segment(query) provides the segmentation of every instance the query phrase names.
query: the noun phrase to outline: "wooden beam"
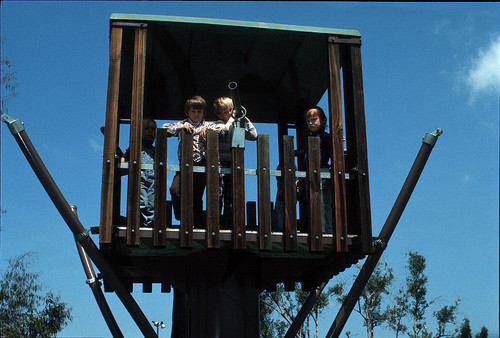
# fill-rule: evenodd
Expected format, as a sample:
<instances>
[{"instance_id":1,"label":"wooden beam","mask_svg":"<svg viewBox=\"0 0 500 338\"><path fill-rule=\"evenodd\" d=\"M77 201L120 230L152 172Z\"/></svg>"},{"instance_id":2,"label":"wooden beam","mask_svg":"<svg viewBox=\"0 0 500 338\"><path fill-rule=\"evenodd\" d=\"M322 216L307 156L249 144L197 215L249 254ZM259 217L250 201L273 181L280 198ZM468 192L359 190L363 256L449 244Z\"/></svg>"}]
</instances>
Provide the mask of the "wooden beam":
<instances>
[{"instance_id":1,"label":"wooden beam","mask_svg":"<svg viewBox=\"0 0 500 338\"><path fill-rule=\"evenodd\" d=\"M307 152L308 156L307 173L309 209L309 221L308 219L309 227L309 246L311 252L319 252L323 251L322 228L322 213L323 209L321 203L321 184L320 147L319 138L315 137L308 137Z\"/></svg>"},{"instance_id":2,"label":"wooden beam","mask_svg":"<svg viewBox=\"0 0 500 338\"><path fill-rule=\"evenodd\" d=\"M270 191L270 169L269 146L269 135L265 134L259 134L257 140L257 174L258 196L258 214L259 236L259 250L264 251L272 251L271 230L271 214Z\"/></svg>"},{"instance_id":3,"label":"wooden beam","mask_svg":"<svg viewBox=\"0 0 500 338\"><path fill-rule=\"evenodd\" d=\"M348 250L347 233L347 222L345 174L343 138L342 100L341 96L340 73L340 50L339 46L330 41L328 45L329 63L329 91L328 95L329 103L330 127L330 131L332 138L332 168L331 173L332 177L333 197L334 204L333 211L335 243L337 252L345 252Z\"/></svg>"},{"instance_id":4,"label":"wooden beam","mask_svg":"<svg viewBox=\"0 0 500 338\"><path fill-rule=\"evenodd\" d=\"M147 30L143 28L135 29L134 56L132 87L131 119L130 136L130 155L129 166L128 189L127 218L127 245L139 245L140 208L140 179L141 165L142 133L143 108L144 94L145 69L146 51L146 36Z\"/></svg>"},{"instance_id":5,"label":"wooden beam","mask_svg":"<svg viewBox=\"0 0 500 338\"><path fill-rule=\"evenodd\" d=\"M180 233L180 239L181 247L186 248L191 248L193 244L193 227L194 223L193 206L193 134L189 134L182 130L181 143L180 179L180 202L181 206Z\"/></svg>"},{"instance_id":6,"label":"wooden beam","mask_svg":"<svg viewBox=\"0 0 500 338\"><path fill-rule=\"evenodd\" d=\"M297 231L296 208L296 204L297 200L296 195L296 177L295 173L296 169L295 165L294 146L294 140L293 136L283 136L283 157L282 161L283 165L282 171L284 198L284 226L283 239L285 251L290 252L297 251Z\"/></svg>"},{"instance_id":7,"label":"wooden beam","mask_svg":"<svg viewBox=\"0 0 500 338\"><path fill-rule=\"evenodd\" d=\"M158 128L157 132L155 150L155 179L154 188L155 186L154 195L154 224L153 245L163 247L166 245L167 203L166 204L167 178L167 133L166 129Z\"/></svg>"},{"instance_id":8,"label":"wooden beam","mask_svg":"<svg viewBox=\"0 0 500 338\"><path fill-rule=\"evenodd\" d=\"M364 104L363 81L362 74L361 51L360 46L350 46L352 70L353 96L354 114L356 134L358 178L359 190L359 210L363 252L368 254L372 252L372 237L371 216L370 203L369 180L368 170L367 147L366 128Z\"/></svg>"},{"instance_id":9,"label":"wooden beam","mask_svg":"<svg viewBox=\"0 0 500 338\"><path fill-rule=\"evenodd\" d=\"M208 130L207 133L206 169L207 178L206 181L206 201L207 217L206 242L207 248L220 248L220 240L219 236L220 230L220 206L219 193L220 187L219 164L219 136L217 132Z\"/></svg>"},{"instance_id":10,"label":"wooden beam","mask_svg":"<svg viewBox=\"0 0 500 338\"><path fill-rule=\"evenodd\" d=\"M245 186L244 163L244 148L232 148L232 166L231 170L232 180L232 196L233 206L232 210L233 226L232 237L233 235L233 248L238 249L246 249L245 209Z\"/></svg>"},{"instance_id":11,"label":"wooden beam","mask_svg":"<svg viewBox=\"0 0 500 338\"><path fill-rule=\"evenodd\" d=\"M113 212L114 205L115 177L116 155L118 128L118 107L119 91L120 71L122 47L122 28L118 27L112 27L110 35L110 53L108 79L107 99L106 110L106 117L104 133L103 165L101 193L100 221L99 238L100 244L110 244L112 240Z\"/></svg>"}]
</instances>

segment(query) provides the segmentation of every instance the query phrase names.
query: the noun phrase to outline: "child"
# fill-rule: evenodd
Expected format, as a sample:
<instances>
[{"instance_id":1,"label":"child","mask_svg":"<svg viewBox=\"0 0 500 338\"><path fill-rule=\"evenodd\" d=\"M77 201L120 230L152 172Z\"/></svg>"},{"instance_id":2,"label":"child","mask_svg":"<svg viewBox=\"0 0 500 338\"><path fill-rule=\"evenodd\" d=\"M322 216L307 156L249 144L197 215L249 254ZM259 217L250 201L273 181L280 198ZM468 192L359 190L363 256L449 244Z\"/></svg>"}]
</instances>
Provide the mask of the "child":
<instances>
[{"instance_id":1,"label":"child","mask_svg":"<svg viewBox=\"0 0 500 338\"><path fill-rule=\"evenodd\" d=\"M320 142L320 163L321 171L329 172L330 166L329 162L331 157L331 137L325 130L327 119L323 109L317 106L313 106L305 111L304 118L308 131L306 138L310 136L318 137ZM324 233L333 233L332 218L332 191L330 179L321 179L321 194L322 216L322 229ZM307 165L307 148L304 157L304 164Z\"/></svg>"},{"instance_id":2,"label":"child","mask_svg":"<svg viewBox=\"0 0 500 338\"><path fill-rule=\"evenodd\" d=\"M140 202L141 224L143 226L153 226L154 218L154 186L155 180L154 169L141 169L140 194ZM157 125L155 121L146 117L143 121L142 144L141 159L141 163L146 164L153 164L155 156L155 148L153 145L155 138ZM126 161L129 161L130 149L127 150L124 156Z\"/></svg>"},{"instance_id":3,"label":"child","mask_svg":"<svg viewBox=\"0 0 500 338\"><path fill-rule=\"evenodd\" d=\"M225 132L219 142L219 152L220 166L223 168L231 168L231 130L233 127L234 118L231 116L234 106L232 99L228 97L221 97L216 99L213 105L213 108L219 120L216 122L218 126L224 128ZM231 175L225 174L221 174L221 181L220 206L222 211L222 205L224 206L223 215L221 221L223 227L229 227L232 216L232 179ZM249 119L246 116L244 119L246 123L245 134L245 139L255 141L258 135L256 129Z\"/></svg>"},{"instance_id":4,"label":"child","mask_svg":"<svg viewBox=\"0 0 500 338\"><path fill-rule=\"evenodd\" d=\"M206 122L204 118L206 114L207 107L206 102L201 96L193 96L186 101L185 106L185 113L187 118L182 121L175 123L166 123L161 127L167 129L167 136L178 136L180 141L180 133L183 129L187 132L193 134L193 165L198 166L205 166L206 162L206 133L207 129L214 130L221 134L225 134L225 130L222 126L218 126L212 122ZM206 183L206 177L204 173L193 173L193 204L194 220L195 224L204 224L203 213L203 196ZM180 172L177 172L173 179L170 191L176 219L180 220ZM181 159L181 145L179 142L178 153L179 163Z\"/></svg>"}]
</instances>

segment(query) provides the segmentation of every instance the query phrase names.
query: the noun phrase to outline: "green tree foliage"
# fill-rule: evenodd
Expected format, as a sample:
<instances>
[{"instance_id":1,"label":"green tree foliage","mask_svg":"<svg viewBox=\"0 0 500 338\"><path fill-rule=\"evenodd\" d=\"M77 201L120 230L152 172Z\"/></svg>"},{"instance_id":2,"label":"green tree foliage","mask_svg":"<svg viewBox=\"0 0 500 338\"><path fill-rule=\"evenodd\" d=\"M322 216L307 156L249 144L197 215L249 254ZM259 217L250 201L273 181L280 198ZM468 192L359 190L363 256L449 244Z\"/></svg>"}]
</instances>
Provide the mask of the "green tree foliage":
<instances>
[{"instance_id":1,"label":"green tree foliage","mask_svg":"<svg viewBox=\"0 0 500 338\"><path fill-rule=\"evenodd\" d=\"M447 324L455 324L456 314L460 301L461 300L457 300L454 305L449 306L445 306L438 311L434 312L434 316L437 320L438 326L438 332L436 337L442 337L453 336L459 329L453 329L450 331L446 330Z\"/></svg>"},{"instance_id":2,"label":"green tree foliage","mask_svg":"<svg viewBox=\"0 0 500 338\"><path fill-rule=\"evenodd\" d=\"M42 287L38 280L39 274L35 273L29 271L29 266L32 262L33 257L33 253L29 252L9 260L9 265L3 274L0 283L0 337L49 337L54 336L66 325L72 320L70 313L71 309L67 307L66 303L60 301L59 297L50 292L42 296Z\"/></svg>"},{"instance_id":3,"label":"green tree foliage","mask_svg":"<svg viewBox=\"0 0 500 338\"><path fill-rule=\"evenodd\" d=\"M382 263L379 262L376 267L373 273L369 279L354 310L362 316L363 320L363 324L367 330L367 337L373 338L374 328L384 323L385 323L388 314L382 310L383 299L389 294L388 288L391 284L394 278L391 268L388 268L386 262ZM342 304L348 294L344 290L344 284L338 283L329 289L331 292L337 296L337 301Z\"/></svg>"},{"instance_id":4,"label":"green tree foliage","mask_svg":"<svg viewBox=\"0 0 500 338\"><path fill-rule=\"evenodd\" d=\"M481 329L481 331L479 333L475 335L475 338L487 338L488 336L488 330L487 328L483 326Z\"/></svg>"},{"instance_id":5,"label":"green tree foliage","mask_svg":"<svg viewBox=\"0 0 500 338\"><path fill-rule=\"evenodd\" d=\"M275 292L263 292L260 297L260 327L261 337L268 338L283 337L305 302L309 296L309 292L303 291L300 286L301 285L296 283L294 292L289 292L285 291L283 284L278 284ZM307 317L302 327L297 334L297 337L319 337L319 320L323 312L329 305L329 298L332 292L328 291L320 294L314 306ZM310 332L314 329L314 333Z\"/></svg>"},{"instance_id":6,"label":"green tree foliage","mask_svg":"<svg viewBox=\"0 0 500 338\"><path fill-rule=\"evenodd\" d=\"M460 330L457 336L457 338L472 338L472 333L470 325L470 322L468 318L464 318L464 320L462 324L461 325Z\"/></svg>"}]
</instances>

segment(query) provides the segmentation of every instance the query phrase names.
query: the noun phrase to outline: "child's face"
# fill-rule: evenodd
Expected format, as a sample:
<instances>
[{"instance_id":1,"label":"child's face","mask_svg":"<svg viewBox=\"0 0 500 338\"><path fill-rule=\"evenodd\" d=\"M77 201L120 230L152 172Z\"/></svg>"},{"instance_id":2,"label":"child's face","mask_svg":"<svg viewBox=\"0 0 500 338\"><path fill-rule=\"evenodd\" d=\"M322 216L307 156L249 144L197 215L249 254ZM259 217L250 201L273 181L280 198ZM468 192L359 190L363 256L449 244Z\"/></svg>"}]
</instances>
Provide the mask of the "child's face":
<instances>
[{"instance_id":1,"label":"child's face","mask_svg":"<svg viewBox=\"0 0 500 338\"><path fill-rule=\"evenodd\" d=\"M229 105L227 109L224 110L219 112L217 115L217 117L225 122L227 122L229 119L231 115L230 114L233 109L233 105Z\"/></svg>"},{"instance_id":2,"label":"child's face","mask_svg":"<svg viewBox=\"0 0 500 338\"><path fill-rule=\"evenodd\" d=\"M205 110L201 109L193 108L195 107L190 107L186 114L194 123L196 123L202 120L205 114Z\"/></svg>"},{"instance_id":3,"label":"child's face","mask_svg":"<svg viewBox=\"0 0 500 338\"><path fill-rule=\"evenodd\" d=\"M319 131L324 125L325 123L326 122L321 119L319 112L318 113L316 109L312 109L307 112L306 117L306 123L308 128L311 132L315 132Z\"/></svg>"},{"instance_id":4,"label":"child's face","mask_svg":"<svg viewBox=\"0 0 500 338\"><path fill-rule=\"evenodd\" d=\"M149 141L153 141L155 139L156 131L156 124L152 121L147 121L143 128L143 136L142 134L143 140Z\"/></svg>"}]
</instances>

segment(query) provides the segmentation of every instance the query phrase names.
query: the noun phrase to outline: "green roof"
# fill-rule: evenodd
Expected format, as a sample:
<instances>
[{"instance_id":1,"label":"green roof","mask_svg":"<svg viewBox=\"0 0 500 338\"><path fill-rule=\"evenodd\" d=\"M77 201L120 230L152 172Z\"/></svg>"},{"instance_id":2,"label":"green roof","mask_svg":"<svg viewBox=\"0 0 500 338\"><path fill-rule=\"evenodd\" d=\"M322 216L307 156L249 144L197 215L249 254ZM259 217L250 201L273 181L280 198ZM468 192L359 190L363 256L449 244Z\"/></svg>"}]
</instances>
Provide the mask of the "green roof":
<instances>
[{"instance_id":1,"label":"green roof","mask_svg":"<svg viewBox=\"0 0 500 338\"><path fill-rule=\"evenodd\" d=\"M360 33L356 30L324 28L320 27L299 26L293 25L256 22L232 20L228 20L209 18L186 17L180 16L152 15L129 14L113 13L110 18L112 20L135 21L147 21L162 22L183 23L202 24L239 27L254 28L268 29L289 31L313 33L353 36L359 37Z\"/></svg>"}]
</instances>

